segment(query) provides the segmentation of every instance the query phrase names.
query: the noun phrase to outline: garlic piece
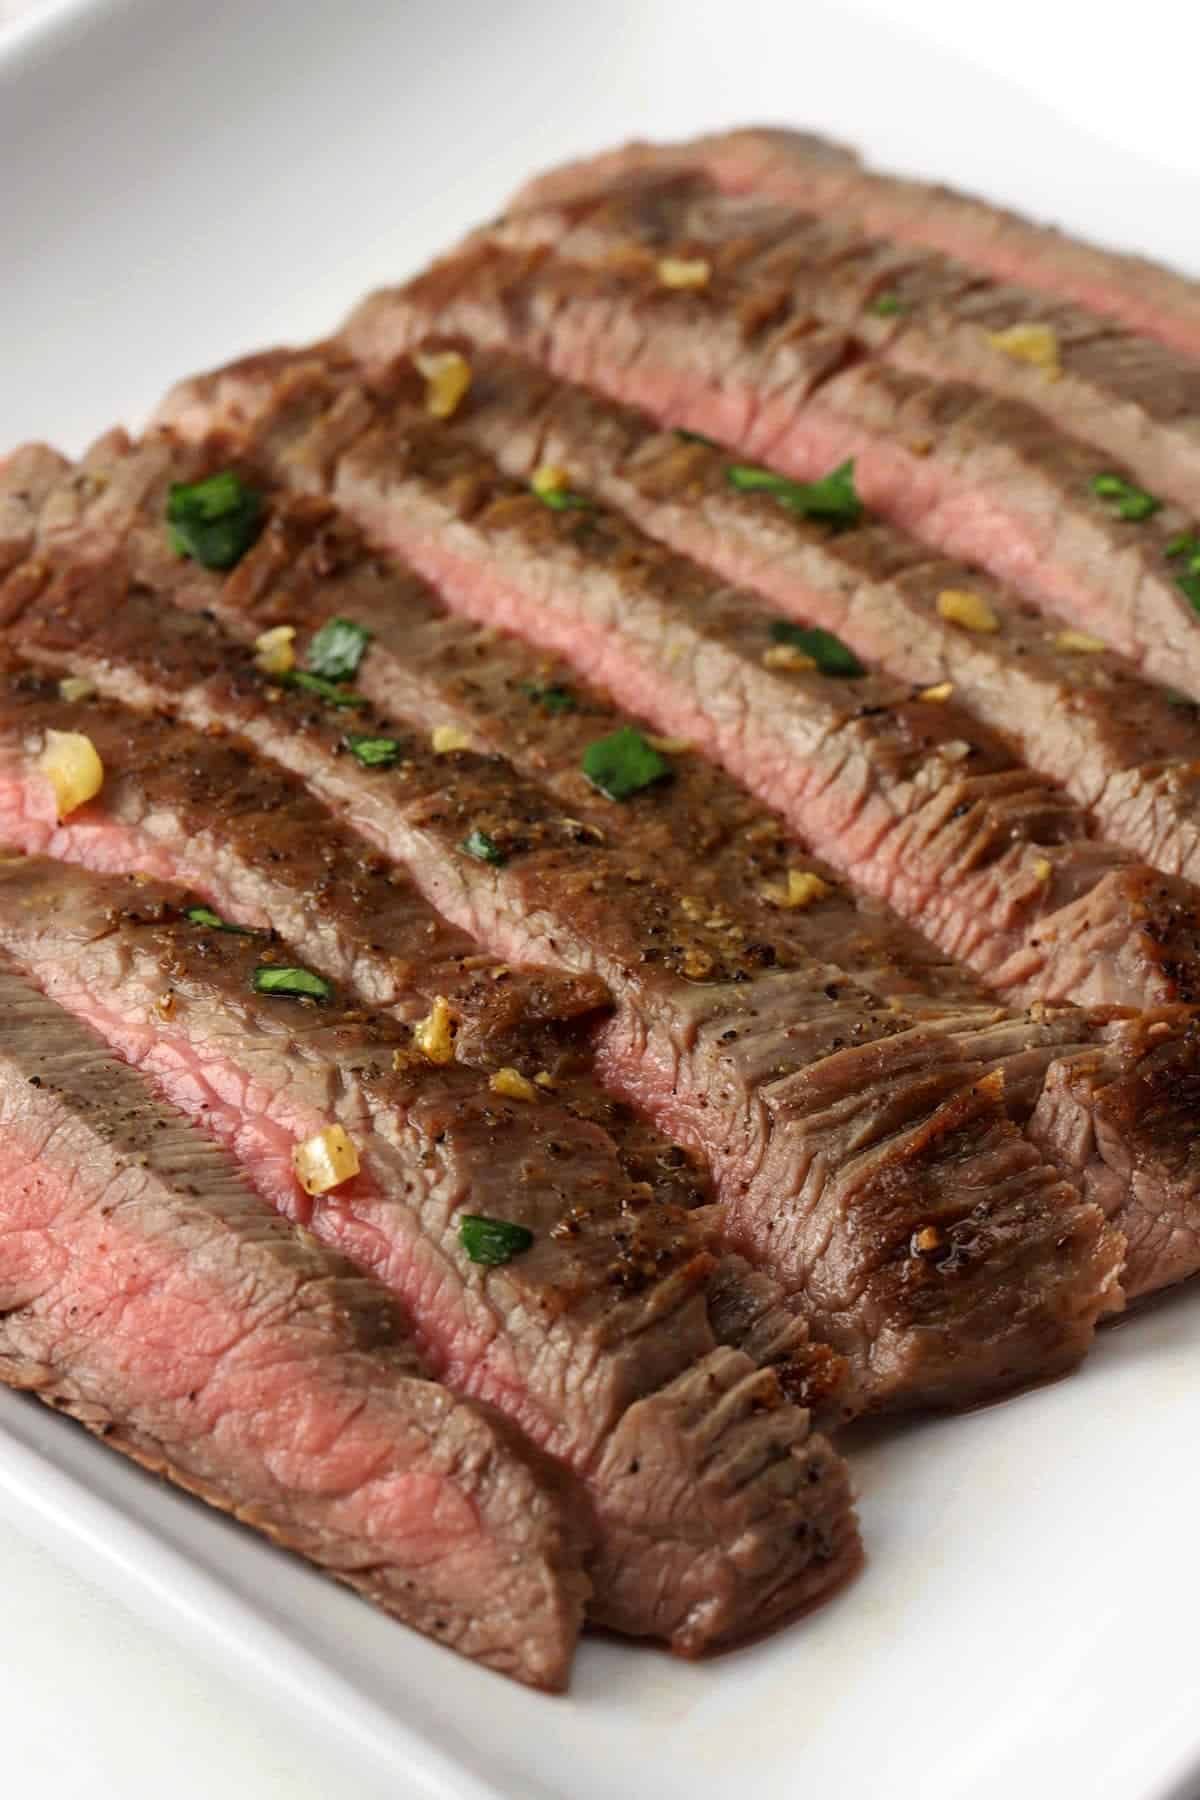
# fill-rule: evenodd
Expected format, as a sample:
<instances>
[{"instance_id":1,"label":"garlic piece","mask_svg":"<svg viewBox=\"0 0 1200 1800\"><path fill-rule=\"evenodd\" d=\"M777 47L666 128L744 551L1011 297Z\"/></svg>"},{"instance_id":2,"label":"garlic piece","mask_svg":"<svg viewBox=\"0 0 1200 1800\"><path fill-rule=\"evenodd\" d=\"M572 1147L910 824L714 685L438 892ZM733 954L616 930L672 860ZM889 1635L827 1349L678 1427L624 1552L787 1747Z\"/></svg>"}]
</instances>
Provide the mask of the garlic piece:
<instances>
[{"instance_id":1,"label":"garlic piece","mask_svg":"<svg viewBox=\"0 0 1200 1800\"><path fill-rule=\"evenodd\" d=\"M705 259L690 259L663 257L657 262L657 274L660 285L675 289L696 289L706 287L711 277L711 264Z\"/></svg>"},{"instance_id":2,"label":"garlic piece","mask_svg":"<svg viewBox=\"0 0 1200 1800\"><path fill-rule=\"evenodd\" d=\"M538 466L533 472L530 478L530 486L533 492L540 497L557 493L569 486L569 473L563 466L547 463Z\"/></svg>"},{"instance_id":3,"label":"garlic piece","mask_svg":"<svg viewBox=\"0 0 1200 1800\"><path fill-rule=\"evenodd\" d=\"M287 624L274 627L263 632L254 640L255 664L263 672L269 675L281 675L291 671L295 664L294 642L297 628Z\"/></svg>"},{"instance_id":4,"label":"garlic piece","mask_svg":"<svg viewBox=\"0 0 1200 1800\"><path fill-rule=\"evenodd\" d=\"M80 702L94 697L97 692L96 684L86 677L66 676L57 683L59 696L64 702L71 703Z\"/></svg>"},{"instance_id":5,"label":"garlic piece","mask_svg":"<svg viewBox=\"0 0 1200 1800\"><path fill-rule=\"evenodd\" d=\"M428 1060L436 1064L448 1064L453 1060L454 1052L453 1029L454 1014L445 996L437 995L428 1014L413 1026L413 1035L415 1045Z\"/></svg>"},{"instance_id":6,"label":"garlic piece","mask_svg":"<svg viewBox=\"0 0 1200 1800\"><path fill-rule=\"evenodd\" d=\"M1047 379L1057 379L1062 374L1057 336L1052 327L1038 323L1018 323L1002 331L985 333L987 341L992 348L1014 360L1025 362L1041 370Z\"/></svg>"},{"instance_id":7,"label":"garlic piece","mask_svg":"<svg viewBox=\"0 0 1200 1800\"><path fill-rule=\"evenodd\" d=\"M489 1085L492 1092L500 1096L524 1102L531 1102L537 1099L537 1092L534 1084L514 1068L505 1066L492 1075Z\"/></svg>"},{"instance_id":8,"label":"garlic piece","mask_svg":"<svg viewBox=\"0 0 1200 1800\"><path fill-rule=\"evenodd\" d=\"M949 681L944 681L920 691L917 696L919 701L929 703L943 703L950 699L954 691L954 684Z\"/></svg>"},{"instance_id":9,"label":"garlic piece","mask_svg":"<svg viewBox=\"0 0 1200 1800\"><path fill-rule=\"evenodd\" d=\"M58 818L63 819L100 793L104 778L103 764L91 739L86 734L48 729L45 733L44 747L36 765L53 787Z\"/></svg>"},{"instance_id":10,"label":"garlic piece","mask_svg":"<svg viewBox=\"0 0 1200 1800\"><path fill-rule=\"evenodd\" d=\"M763 897L775 906L790 910L805 908L828 895L832 890L829 883L811 871L789 869L786 874L786 885L768 884L762 889Z\"/></svg>"},{"instance_id":11,"label":"garlic piece","mask_svg":"<svg viewBox=\"0 0 1200 1800\"><path fill-rule=\"evenodd\" d=\"M1070 653L1100 653L1107 649L1106 642L1092 635L1075 629L1065 629L1054 636L1054 647L1060 651Z\"/></svg>"},{"instance_id":12,"label":"garlic piece","mask_svg":"<svg viewBox=\"0 0 1200 1800\"><path fill-rule=\"evenodd\" d=\"M435 728L431 735L431 743L434 753L439 755L470 748L471 740L469 734L458 727L451 725L443 725Z\"/></svg>"},{"instance_id":13,"label":"garlic piece","mask_svg":"<svg viewBox=\"0 0 1200 1800\"><path fill-rule=\"evenodd\" d=\"M999 620L988 602L975 593L963 590L948 589L940 592L937 597L937 609L941 617L951 623L977 633L991 633L999 630Z\"/></svg>"},{"instance_id":14,"label":"garlic piece","mask_svg":"<svg viewBox=\"0 0 1200 1800\"><path fill-rule=\"evenodd\" d=\"M776 644L763 652L761 660L764 667L771 669L779 669L791 672L801 672L816 669L816 660L796 646L787 644Z\"/></svg>"},{"instance_id":15,"label":"garlic piece","mask_svg":"<svg viewBox=\"0 0 1200 1800\"><path fill-rule=\"evenodd\" d=\"M293 1165L296 1176L305 1193L316 1196L331 1191L359 1173L360 1163L356 1147L341 1125L333 1124L295 1146L293 1153Z\"/></svg>"},{"instance_id":16,"label":"garlic piece","mask_svg":"<svg viewBox=\"0 0 1200 1800\"><path fill-rule=\"evenodd\" d=\"M418 352L413 359L417 371L426 379L425 405L428 412L433 418L446 419L454 415L469 390L471 382L471 368L466 358L455 349L435 352Z\"/></svg>"}]
</instances>

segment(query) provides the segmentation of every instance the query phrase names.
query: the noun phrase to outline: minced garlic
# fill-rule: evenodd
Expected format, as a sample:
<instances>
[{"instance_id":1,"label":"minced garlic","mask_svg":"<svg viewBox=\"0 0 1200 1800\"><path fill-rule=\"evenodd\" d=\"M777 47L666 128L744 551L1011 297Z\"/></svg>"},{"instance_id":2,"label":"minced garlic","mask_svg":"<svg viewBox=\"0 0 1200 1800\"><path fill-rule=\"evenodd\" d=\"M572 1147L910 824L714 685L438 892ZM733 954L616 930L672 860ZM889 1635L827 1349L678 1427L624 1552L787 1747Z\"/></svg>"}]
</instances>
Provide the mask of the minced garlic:
<instances>
[{"instance_id":1,"label":"minced garlic","mask_svg":"<svg viewBox=\"0 0 1200 1800\"><path fill-rule=\"evenodd\" d=\"M453 1060L454 1053L453 1012L446 998L440 995L434 998L429 1014L414 1025L413 1034L415 1045L428 1060L436 1064L447 1064Z\"/></svg>"},{"instance_id":2,"label":"minced garlic","mask_svg":"<svg viewBox=\"0 0 1200 1800\"><path fill-rule=\"evenodd\" d=\"M54 791L58 818L62 819L93 798L100 792L104 778L103 764L91 739L86 734L48 729L45 734L44 748L38 760L38 769L49 781Z\"/></svg>"},{"instance_id":3,"label":"minced garlic","mask_svg":"<svg viewBox=\"0 0 1200 1800\"><path fill-rule=\"evenodd\" d=\"M705 259L687 259L671 257L658 259L657 272L659 283L667 288L682 289L702 288L707 285L711 277L711 264Z\"/></svg>"},{"instance_id":4,"label":"minced garlic","mask_svg":"<svg viewBox=\"0 0 1200 1800\"><path fill-rule=\"evenodd\" d=\"M1049 859L1041 858L1033 864L1033 871L1035 878L1039 884L1044 885L1050 882L1053 872L1053 867Z\"/></svg>"},{"instance_id":5,"label":"minced garlic","mask_svg":"<svg viewBox=\"0 0 1200 1800\"><path fill-rule=\"evenodd\" d=\"M761 660L764 667L771 669L780 669L792 672L801 672L817 668L816 660L796 646L788 644L775 644L763 652Z\"/></svg>"},{"instance_id":6,"label":"minced garlic","mask_svg":"<svg viewBox=\"0 0 1200 1800\"><path fill-rule=\"evenodd\" d=\"M471 382L471 369L468 361L460 352L453 350L434 352L418 352L414 357L414 365L426 381L425 405L430 415L439 419L452 418L469 390Z\"/></svg>"},{"instance_id":7,"label":"minced garlic","mask_svg":"<svg viewBox=\"0 0 1200 1800\"><path fill-rule=\"evenodd\" d=\"M683 974L689 979L702 980L710 975L715 965L712 955L701 949L692 947L685 952L681 965Z\"/></svg>"},{"instance_id":8,"label":"minced garlic","mask_svg":"<svg viewBox=\"0 0 1200 1800\"><path fill-rule=\"evenodd\" d=\"M692 747L691 741L685 738L657 736L647 734L645 741L655 750L663 754L677 754L689 751Z\"/></svg>"},{"instance_id":9,"label":"minced garlic","mask_svg":"<svg viewBox=\"0 0 1200 1800\"><path fill-rule=\"evenodd\" d=\"M431 743L434 753L439 755L470 748L470 735L458 727L451 725L443 725L435 728L431 735Z\"/></svg>"},{"instance_id":10,"label":"minced garlic","mask_svg":"<svg viewBox=\"0 0 1200 1800\"><path fill-rule=\"evenodd\" d=\"M66 676L57 683L59 696L64 702L75 703L95 697L97 690L95 683L86 677Z\"/></svg>"},{"instance_id":11,"label":"minced garlic","mask_svg":"<svg viewBox=\"0 0 1200 1800\"><path fill-rule=\"evenodd\" d=\"M999 630L999 620L990 605L980 596L970 591L948 589L940 592L937 597L937 610L942 618L973 632L988 633Z\"/></svg>"},{"instance_id":12,"label":"minced garlic","mask_svg":"<svg viewBox=\"0 0 1200 1800\"><path fill-rule=\"evenodd\" d=\"M768 884L761 889L764 898L777 907L790 910L804 908L827 896L832 891L829 884L813 872L789 868L784 885Z\"/></svg>"},{"instance_id":13,"label":"minced garlic","mask_svg":"<svg viewBox=\"0 0 1200 1800\"><path fill-rule=\"evenodd\" d=\"M1014 360L1025 362L1041 370L1047 379L1056 379L1062 374L1057 335L1051 327L1037 323L1018 323L1006 329L984 334L991 347Z\"/></svg>"},{"instance_id":14,"label":"minced garlic","mask_svg":"<svg viewBox=\"0 0 1200 1800\"><path fill-rule=\"evenodd\" d=\"M294 641L296 636L296 627L287 624L274 627L261 633L254 641L255 664L263 672L269 675L282 675L292 670L295 665Z\"/></svg>"},{"instance_id":15,"label":"minced garlic","mask_svg":"<svg viewBox=\"0 0 1200 1800\"><path fill-rule=\"evenodd\" d=\"M503 1097L526 1102L532 1102L538 1097L534 1084L514 1068L505 1066L492 1075L489 1085L492 1092Z\"/></svg>"},{"instance_id":16,"label":"minced garlic","mask_svg":"<svg viewBox=\"0 0 1200 1800\"><path fill-rule=\"evenodd\" d=\"M917 696L919 701L930 703L943 703L950 699L954 691L954 684L948 681L944 681L920 691Z\"/></svg>"},{"instance_id":17,"label":"minced garlic","mask_svg":"<svg viewBox=\"0 0 1200 1800\"><path fill-rule=\"evenodd\" d=\"M319 1195L331 1191L359 1173L360 1163L355 1145L340 1124L333 1124L295 1146L293 1153L293 1168L301 1186L308 1195Z\"/></svg>"},{"instance_id":18,"label":"minced garlic","mask_svg":"<svg viewBox=\"0 0 1200 1800\"><path fill-rule=\"evenodd\" d=\"M554 1090L558 1086L555 1079L547 1070L540 1070L533 1079L536 1085L547 1090Z\"/></svg>"},{"instance_id":19,"label":"minced garlic","mask_svg":"<svg viewBox=\"0 0 1200 1800\"><path fill-rule=\"evenodd\" d=\"M1054 641L1055 648L1060 651L1070 653L1100 653L1107 649L1106 643L1093 635L1073 629L1066 629L1056 634Z\"/></svg>"}]
</instances>

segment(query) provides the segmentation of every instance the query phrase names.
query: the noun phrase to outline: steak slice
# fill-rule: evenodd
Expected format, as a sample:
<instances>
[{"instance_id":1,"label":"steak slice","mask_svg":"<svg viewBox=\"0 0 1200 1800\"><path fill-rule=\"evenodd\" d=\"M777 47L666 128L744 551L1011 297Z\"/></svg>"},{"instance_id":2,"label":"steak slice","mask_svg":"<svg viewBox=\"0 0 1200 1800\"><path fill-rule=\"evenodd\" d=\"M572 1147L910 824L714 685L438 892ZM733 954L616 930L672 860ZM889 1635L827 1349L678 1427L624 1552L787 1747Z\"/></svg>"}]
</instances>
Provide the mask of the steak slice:
<instances>
[{"instance_id":1,"label":"steak slice","mask_svg":"<svg viewBox=\"0 0 1200 1800\"><path fill-rule=\"evenodd\" d=\"M1023 400L1067 432L1099 446L1155 489L1191 506L1200 504L1200 363L1112 322L1017 286L1004 285L935 251L873 238L851 217L823 218L764 199L721 195L702 175L635 176L587 199L528 213L486 228L488 241L519 250L548 244L566 260L605 263L637 253L657 281L658 258L706 259L726 297L748 308L787 307L853 333L872 356L902 369L970 383Z\"/></svg>"},{"instance_id":2,"label":"steak slice","mask_svg":"<svg viewBox=\"0 0 1200 1800\"><path fill-rule=\"evenodd\" d=\"M599 1068L608 1086L713 1165L728 1239L799 1294L812 1330L849 1359L860 1405L913 1404L991 1392L1073 1362L1086 1346L1097 1313L1117 1304L1121 1243L1007 1118L995 1056L967 1061L944 1022L920 1026L812 957L765 969L760 951L687 910L675 885L646 870L497 758L432 752L428 738L363 705L352 709L358 731L396 741L394 766L363 768L345 750L346 718L316 695L270 683L204 613L237 611L218 578L161 555L162 529L149 518L119 549L83 526L71 555L63 544L9 581L4 597L12 636L40 661L86 673L120 696L169 709L202 730L232 728L306 782L388 856L403 863L433 904L508 961L543 961L599 973L613 991L617 1012L596 1040ZM332 599L340 552L336 533L318 531L314 559ZM161 444L145 451L162 481L181 468L180 454ZM945 1256L922 1253L913 1240L933 1226ZM483 833L486 861L463 850L473 832Z\"/></svg>"},{"instance_id":3,"label":"steak slice","mask_svg":"<svg viewBox=\"0 0 1200 1800\"><path fill-rule=\"evenodd\" d=\"M513 210L555 204L596 192L625 175L700 169L727 194L755 193L822 216L853 217L871 234L937 249L1002 279L1072 302L1191 355L1200 355L1200 283L1147 258L1078 241L1060 231L946 186L887 174L866 167L854 151L811 132L772 127L747 127L668 145L638 142L557 168L527 183L513 202Z\"/></svg>"},{"instance_id":4,"label":"steak slice","mask_svg":"<svg viewBox=\"0 0 1200 1800\"><path fill-rule=\"evenodd\" d=\"M393 1288L414 1321L422 1356L451 1386L493 1403L580 1477L596 1521L591 1618L633 1634L662 1636L692 1654L778 1622L827 1594L853 1569L859 1553L844 1468L823 1439L809 1434L807 1413L785 1401L774 1371L714 1342L703 1294L712 1263L696 1220L634 1194L615 1176L602 1135L543 1106L506 1099L472 1070L428 1062L401 1025L329 1002L255 991L257 970L298 966L299 951L192 922L181 890L147 880L99 876L35 857L0 864L0 941L38 984L231 1150L268 1203ZM314 1199L300 1187L291 1164L292 1145L337 1122L358 1147L360 1172ZM532 1242L498 1267L470 1260L458 1226L464 1211L528 1228Z\"/></svg>"},{"instance_id":5,"label":"steak slice","mask_svg":"<svg viewBox=\"0 0 1200 1800\"><path fill-rule=\"evenodd\" d=\"M72 464L50 447L40 444L22 446L0 462L0 577L28 553L37 533L42 512L50 495L72 477Z\"/></svg>"},{"instance_id":6,"label":"steak slice","mask_svg":"<svg viewBox=\"0 0 1200 1800\"><path fill-rule=\"evenodd\" d=\"M498 473L493 462L412 403L401 369L397 387L369 397L341 365L283 358L223 370L209 383L209 424L238 424L254 449L293 479L322 481L372 536L435 582L455 607L563 654L664 730L694 742L780 811L816 850L998 988L1023 997L1135 1005L1190 1002L1197 996L1197 891L1094 839L1092 822L1054 784L1027 771L1005 741L951 702L929 703L894 681L861 672L855 680L773 665L772 620L752 594L729 588L643 535L625 517L595 505L556 511ZM187 405L192 429L205 413L199 380Z\"/></svg>"},{"instance_id":7,"label":"steak slice","mask_svg":"<svg viewBox=\"0 0 1200 1800\"><path fill-rule=\"evenodd\" d=\"M740 491L729 483L730 453L661 429L645 413L615 405L502 352L487 352L460 341L473 369L469 400L455 413L455 429L494 457L509 475L528 480L540 465L565 466L580 486L620 508L655 537L735 582L751 585L786 616L833 631L862 656L925 691L949 681L959 702L1010 742L1024 760L1056 778L1079 805L1092 809L1107 838L1170 873L1200 880L1200 772L1195 705L1145 683L1125 660L1099 643L1057 627L1032 604L963 563L932 555L924 545L876 520L837 531L799 516L769 493ZM941 617L937 602L946 591L973 591L986 602L998 626L994 632L972 632Z\"/></svg>"},{"instance_id":8,"label":"steak slice","mask_svg":"<svg viewBox=\"0 0 1200 1800\"><path fill-rule=\"evenodd\" d=\"M520 1449L508 1424L425 1377L402 1313L378 1287L261 1205L222 1152L165 1105L84 1026L25 983L6 959L0 962L0 1138L4 1152L0 1202L0 1379L72 1415L114 1448L300 1553L405 1622L493 1668L540 1687L564 1687L588 1585L581 1570L584 1524L548 1463ZM0 870L11 892L14 864Z\"/></svg>"},{"instance_id":9,"label":"steak slice","mask_svg":"<svg viewBox=\"0 0 1200 1800\"><path fill-rule=\"evenodd\" d=\"M1189 595L1195 581L1191 515L1169 505L1135 520L1112 515L1119 502L1091 491L1098 476L1133 482L1130 472L1090 445L1064 435L1028 404L960 382L934 381L868 357L858 336L820 323L776 294L736 295L720 280L693 292L665 289L639 261L596 267L495 249L485 242L437 266L405 288L384 291L363 303L345 329L347 345L376 371L432 333L463 334L481 343L518 351L564 378L590 385L615 400L641 407L662 423L702 432L801 481L816 480L851 458L857 490L871 510L947 555L978 565L1105 640L1147 675L1200 696L1200 631ZM191 384L185 382L162 414L187 426Z\"/></svg>"}]
</instances>

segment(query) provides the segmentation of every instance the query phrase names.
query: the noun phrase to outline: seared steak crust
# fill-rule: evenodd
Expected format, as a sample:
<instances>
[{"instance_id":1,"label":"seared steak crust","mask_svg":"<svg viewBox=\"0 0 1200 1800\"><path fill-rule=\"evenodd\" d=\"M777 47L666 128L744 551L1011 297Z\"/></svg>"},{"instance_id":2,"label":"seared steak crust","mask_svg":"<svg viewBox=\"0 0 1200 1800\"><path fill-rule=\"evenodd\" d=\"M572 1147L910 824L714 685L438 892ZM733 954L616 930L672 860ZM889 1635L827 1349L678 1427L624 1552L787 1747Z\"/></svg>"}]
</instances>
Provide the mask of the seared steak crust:
<instances>
[{"instance_id":1,"label":"seared steak crust","mask_svg":"<svg viewBox=\"0 0 1200 1800\"><path fill-rule=\"evenodd\" d=\"M588 1587L580 1569L586 1515L545 1461L521 1450L505 1422L425 1377L401 1310L381 1289L261 1204L224 1153L160 1101L80 1023L26 984L5 958L0 964L0 1131L4 1173L0 1180L0 1378L71 1414L114 1447L305 1556L403 1620L463 1653L537 1686L563 1687ZM10 860L1 872L29 892L26 871Z\"/></svg>"}]
</instances>

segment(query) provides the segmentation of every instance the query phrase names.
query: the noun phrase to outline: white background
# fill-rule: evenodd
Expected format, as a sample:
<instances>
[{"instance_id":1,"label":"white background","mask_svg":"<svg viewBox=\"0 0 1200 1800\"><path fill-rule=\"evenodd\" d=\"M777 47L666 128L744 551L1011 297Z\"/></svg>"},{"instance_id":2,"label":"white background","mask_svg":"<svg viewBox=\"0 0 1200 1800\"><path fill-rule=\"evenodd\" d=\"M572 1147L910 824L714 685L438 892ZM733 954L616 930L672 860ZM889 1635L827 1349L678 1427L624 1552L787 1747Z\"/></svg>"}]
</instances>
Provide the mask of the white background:
<instances>
[{"instance_id":1,"label":"white background","mask_svg":"<svg viewBox=\"0 0 1200 1800\"><path fill-rule=\"evenodd\" d=\"M452 11L479 35L495 34L498 69L509 24L525 41L526 68L540 36L549 54L577 32L599 45L598 23L613 22L606 54L594 53L580 80L625 82L629 132L760 114L833 124L895 160L1044 209L1099 234L1114 209L1143 245L1200 266L1200 60L1195 23L1179 24L1179 5L1054 5L1053 1L861 0L855 9L790 0L775 6L732 0L691 8L692 29L679 34L680 6L564 0L538 8L497 2ZM348 1769L323 1735L158 1625L149 1625L37 1546L25 1523L0 1514L0 1732L6 1781L27 1800L332 1800L374 1800L368 1777ZM307 332L333 320L344 294L337 263L289 286L290 262L260 297L214 287L182 325L189 349L174 352L167 330L147 341L143 392L110 400L95 355L81 356L69 400L55 399L65 439L100 427L111 407L144 405L163 385L157 357L176 355L169 374L238 347L243 330ZM446 93L446 128L454 133L454 42L439 41L440 65L425 73L396 60L397 132L402 131L408 84L437 81ZM531 162L571 143L569 94L544 116L530 119ZM674 55L654 58L655 79L622 75L622 56L645 55L658 19L677 36ZM330 89L312 130L359 129L355 96ZM158 134L146 156L170 161L170 93L147 99ZM901 83L893 53L900 36L928 40L924 85L907 58ZM1044 1788L1035 1762L1019 1770L1023 1800L1073 1800L1066 1788ZM434 206L420 220L430 246L462 225L451 195L440 230ZM279 72L271 62L230 82L239 106ZM914 1700L937 1713L938 1669L915 1669ZM1052 109L1032 135L1014 100L1031 95ZM4 369L14 350L0 332L0 451L6 446ZM1123 1639L1120 1610L1108 1614L1114 1658L1145 1647ZM854 21L836 61L822 51L837 18ZM445 8L397 3L395 12L422 26ZM171 10L191 21L224 8L185 0ZM503 193L511 159L496 147L495 197ZM345 29L346 8L328 5L330 43ZM287 14L288 6L243 0L253 15ZM0 240L0 322L10 267ZM1029 1657L1039 1655L1037 1608L1029 1617ZM981 83L955 79L964 64L987 72ZM475 118L474 135L486 155L488 121ZM807 1788L802 1755L788 1797ZM10 161L0 169L0 195L18 174ZM242 171L247 182L281 178L252 166ZM92 271L75 268L84 307ZM1135 1722L1113 1720L1116 1748ZM25 8L0 0L0 23ZM1148 1800L1133 1778L1117 1791ZM1126 176L1114 149L1137 156ZM313 189L325 202L314 148ZM736 90L726 84L726 63L737 65ZM1054 152L1061 138L1075 153L1065 160ZM1136 1566L1137 1550L1126 1541L1119 1548ZM1179 1546L1185 1561L1193 1555L1195 1537ZM850 1800L826 1787L819 1800Z\"/></svg>"}]
</instances>

